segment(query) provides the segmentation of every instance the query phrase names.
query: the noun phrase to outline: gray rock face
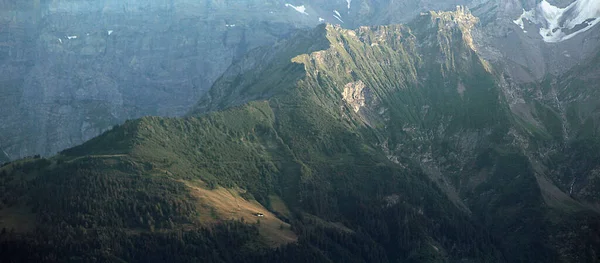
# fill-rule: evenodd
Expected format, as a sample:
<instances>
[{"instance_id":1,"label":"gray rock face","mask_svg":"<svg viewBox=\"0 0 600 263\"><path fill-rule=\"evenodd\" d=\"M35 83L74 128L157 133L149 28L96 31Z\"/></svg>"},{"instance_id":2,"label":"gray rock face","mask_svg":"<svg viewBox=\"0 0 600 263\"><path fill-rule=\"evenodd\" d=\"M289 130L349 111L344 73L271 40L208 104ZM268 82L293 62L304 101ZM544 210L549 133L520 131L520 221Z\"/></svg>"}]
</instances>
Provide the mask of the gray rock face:
<instances>
[{"instance_id":1,"label":"gray rock face","mask_svg":"<svg viewBox=\"0 0 600 263\"><path fill-rule=\"evenodd\" d=\"M36 154L51 154L90 139L118 122L147 115L175 116L184 114L189 108L236 57L257 46L271 43L286 36L296 28L316 25L318 21L310 23L304 17L288 18L289 10L282 8L281 14L275 14L275 5L269 10L270 3L251 3L255 1L201 1L199 5L193 1L126 1L98 1L92 2L70 1L54 1L33 6L19 6L3 3L0 52L0 81L3 91L0 97L0 146L14 158Z\"/></svg>"}]
</instances>

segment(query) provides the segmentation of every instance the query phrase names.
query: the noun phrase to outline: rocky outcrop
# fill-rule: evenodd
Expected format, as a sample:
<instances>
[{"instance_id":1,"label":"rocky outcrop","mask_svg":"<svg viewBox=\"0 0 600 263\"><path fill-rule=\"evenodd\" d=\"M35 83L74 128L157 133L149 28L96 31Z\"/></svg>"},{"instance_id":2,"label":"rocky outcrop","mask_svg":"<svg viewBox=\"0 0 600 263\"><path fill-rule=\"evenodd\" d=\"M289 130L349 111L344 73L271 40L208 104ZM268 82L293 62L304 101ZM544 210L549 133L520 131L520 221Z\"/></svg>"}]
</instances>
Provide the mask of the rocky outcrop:
<instances>
[{"instance_id":1,"label":"rocky outcrop","mask_svg":"<svg viewBox=\"0 0 600 263\"><path fill-rule=\"evenodd\" d=\"M358 112L361 108L365 106L365 95L366 91L365 89L365 85L360 79L359 81L346 84L343 89L342 96L344 100L354 111L354 112Z\"/></svg>"}]
</instances>

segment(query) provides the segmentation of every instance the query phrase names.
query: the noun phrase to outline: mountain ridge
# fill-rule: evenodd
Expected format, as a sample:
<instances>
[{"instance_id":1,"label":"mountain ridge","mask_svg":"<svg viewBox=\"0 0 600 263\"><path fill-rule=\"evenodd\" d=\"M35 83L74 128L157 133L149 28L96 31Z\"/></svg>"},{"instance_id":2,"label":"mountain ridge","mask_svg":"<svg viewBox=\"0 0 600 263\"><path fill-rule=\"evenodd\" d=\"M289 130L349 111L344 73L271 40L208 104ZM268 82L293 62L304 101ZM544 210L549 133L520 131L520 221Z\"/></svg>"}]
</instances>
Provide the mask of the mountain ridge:
<instances>
[{"instance_id":1,"label":"mountain ridge","mask_svg":"<svg viewBox=\"0 0 600 263\"><path fill-rule=\"evenodd\" d=\"M414 0L399 2L395 1L339 0L332 1L306 0L298 2L252 0L241 2L236 0L214 1L167 0L150 3L138 0L104 0L95 2L66 0L43 0L24 3L7 0L0 3L0 24L4 30L0 34L0 66L4 74L0 74L0 82L5 88L1 96L3 114L0 129L0 146L12 159L36 155L48 156L91 139L116 124L147 115L184 116L232 63L258 46L267 46L290 37L297 29L306 30L322 22L339 23L346 28L408 22L429 10L451 10L457 5L469 6L482 21L473 34L475 44L488 62L503 63L516 82L538 82L547 74L561 74L592 53L597 46L598 31L596 27L559 45L545 45L537 33L527 34L512 22L525 10L535 8L537 0L466 1ZM565 7L575 0L547 1L557 7Z\"/></svg>"}]
</instances>

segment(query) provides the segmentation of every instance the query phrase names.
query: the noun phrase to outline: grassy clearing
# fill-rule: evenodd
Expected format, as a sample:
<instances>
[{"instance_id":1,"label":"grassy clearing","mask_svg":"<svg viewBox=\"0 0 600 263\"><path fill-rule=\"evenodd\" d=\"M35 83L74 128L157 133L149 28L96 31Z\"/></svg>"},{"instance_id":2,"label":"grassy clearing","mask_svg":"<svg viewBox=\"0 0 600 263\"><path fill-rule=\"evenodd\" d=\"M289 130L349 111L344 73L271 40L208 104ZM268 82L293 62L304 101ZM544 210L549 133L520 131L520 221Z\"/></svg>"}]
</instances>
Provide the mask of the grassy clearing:
<instances>
[{"instance_id":1,"label":"grassy clearing","mask_svg":"<svg viewBox=\"0 0 600 263\"><path fill-rule=\"evenodd\" d=\"M238 220L245 223L258 225L260 235L264 237L267 244L272 247L279 246L297 241L297 237L295 233L290 230L290 225L284 222L255 200L247 200L242 197L243 189L228 189L221 187L211 190L205 188L200 185L189 182L185 184L192 189L192 194L200 200L200 210L210 210L209 216L204 216L200 218L201 223L210 225L218 222L221 220ZM259 213L264 216L259 217L255 215Z\"/></svg>"}]
</instances>

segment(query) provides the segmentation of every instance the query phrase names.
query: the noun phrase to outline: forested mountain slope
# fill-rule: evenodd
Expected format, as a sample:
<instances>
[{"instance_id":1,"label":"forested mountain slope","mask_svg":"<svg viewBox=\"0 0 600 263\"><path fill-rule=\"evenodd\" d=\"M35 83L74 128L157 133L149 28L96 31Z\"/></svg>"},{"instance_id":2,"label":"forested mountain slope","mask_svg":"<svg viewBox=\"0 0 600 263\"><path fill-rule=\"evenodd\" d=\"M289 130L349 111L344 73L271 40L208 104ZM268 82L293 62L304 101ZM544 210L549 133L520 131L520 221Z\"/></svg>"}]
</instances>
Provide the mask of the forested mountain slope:
<instances>
[{"instance_id":1,"label":"forested mountain slope","mask_svg":"<svg viewBox=\"0 0 600 263\"><path fill-rule=\"evenodd\" d=\"M127 122L87 142L49 159L25 159L2 166L0 174L1 199L0 226L6 228L0 237L2 258L17 261L89 261L323 262L598 262L600 218L591 201L568 195L552 175L558 169L547 164L551 159L537 151L556 143L550 122L541 121L543 110L526 120L509 96L508 80L475 52L471 31L478 19L460 7L454 12L429 12L406 25L361 27L354 31L326 24L299 34L269 50L257 48L223 74L195 109L185 118L147 117Z\"/></svg>"}]
</instances>

